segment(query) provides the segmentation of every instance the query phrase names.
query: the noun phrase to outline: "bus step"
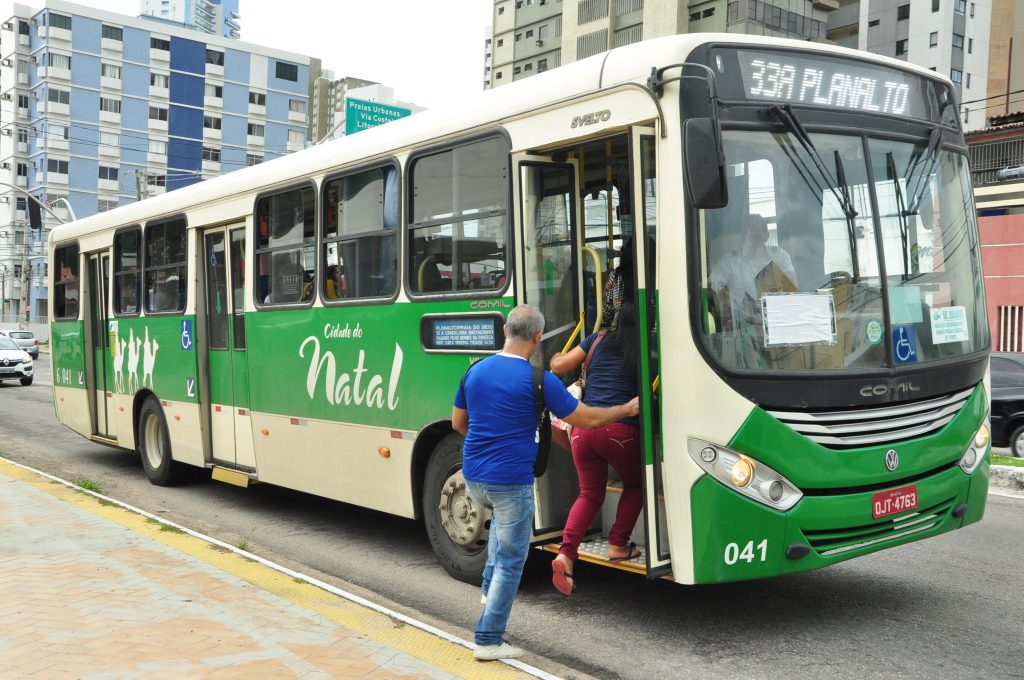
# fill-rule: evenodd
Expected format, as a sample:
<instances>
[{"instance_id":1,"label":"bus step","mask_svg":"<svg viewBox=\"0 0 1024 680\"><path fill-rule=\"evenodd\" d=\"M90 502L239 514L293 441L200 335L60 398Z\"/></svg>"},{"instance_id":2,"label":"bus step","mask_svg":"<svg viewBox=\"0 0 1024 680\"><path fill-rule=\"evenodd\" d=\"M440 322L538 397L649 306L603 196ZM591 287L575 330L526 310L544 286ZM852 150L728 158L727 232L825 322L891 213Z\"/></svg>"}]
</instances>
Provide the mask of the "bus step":
<instances>
[{"instance_id":1,"label":"bus step","mask_svg":"<svg viewBox=\"0 0 1024 680\"><path fill-rule=\"evenodd\" d=\"M214 466L212 470L212 479L245 488L246 488L257 481L253 479L246 473L238 470L219 466Z\"/></svg>"},{"instance_id":2,"label":"bus step","mask_svg":"<svg viewBox=\"0 0 1024 680\"><path fill-rule=\"evenodd\" d=\"M632 560L613 562L608 559L608 541L606 537L596 536L587 538L578 546L578 560L640 574L646 574L646 557L642 554ZM544 545L544 550L554 553L559 551L559 544Z\"/></svg>"}]
</instances>

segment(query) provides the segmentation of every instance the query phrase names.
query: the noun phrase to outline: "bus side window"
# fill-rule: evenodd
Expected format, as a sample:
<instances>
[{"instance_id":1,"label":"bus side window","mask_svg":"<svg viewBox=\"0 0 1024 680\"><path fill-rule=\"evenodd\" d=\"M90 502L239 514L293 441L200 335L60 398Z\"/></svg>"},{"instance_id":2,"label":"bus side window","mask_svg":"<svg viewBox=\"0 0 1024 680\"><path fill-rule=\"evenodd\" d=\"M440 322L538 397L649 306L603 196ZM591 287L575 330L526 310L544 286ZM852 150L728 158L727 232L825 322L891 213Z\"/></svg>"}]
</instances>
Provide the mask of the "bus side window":
<instances>
[{"instance_id":1,"label":"bus side window","mask_svg":"<svg viewBox=\"0 0 1024 680\"><path fill-rule=\"evenodd\" d=\"M259 293L256 302L266 305L306 303L313 299L313 276L315 269L315 250L313 246L315 230L315 193L313 188L306 186L263 197L257 201L255 223L256 272Z\"/></svg>"}]
</instances>

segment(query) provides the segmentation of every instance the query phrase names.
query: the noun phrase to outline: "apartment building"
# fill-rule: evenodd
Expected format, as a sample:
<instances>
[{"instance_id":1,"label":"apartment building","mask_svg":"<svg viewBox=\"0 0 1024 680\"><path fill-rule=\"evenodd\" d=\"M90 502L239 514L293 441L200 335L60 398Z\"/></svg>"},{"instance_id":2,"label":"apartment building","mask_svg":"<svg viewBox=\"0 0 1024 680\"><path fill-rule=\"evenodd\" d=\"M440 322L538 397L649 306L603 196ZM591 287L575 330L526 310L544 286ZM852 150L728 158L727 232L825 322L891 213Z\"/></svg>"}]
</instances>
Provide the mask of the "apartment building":
<instances>
[{"instance_id":1,"label":"apartment building","mask_svg":"<svg viewBox=\"0 0 1024 680\"><path fill-rule=\"evenodd\" d=\"M236 39L240 38L240 25L239 0L140 0L140 14L180 24L188 28L210 34Z\"/></svg>"},{"instance_id":2,"label":"apartment building","mask_svg":"<svg viewBox=\"0 0 1024 680\"><path fill-rule=\"evenodd\" d=\"M47 0L33 4L14 4L12 15L0 18L0 272L2 316L23 318L27 307L32 322L46 317L45 232L56 220L48 216L42 231L29 229L26 192L47 202L62 219L68 217L67 204L80 218L299 150L306 146L309 57L197 32L167 23L128 17L58 0Z\"/></svg>"},{"instance_id":3,"label":"apartment building","mask_svg":"<svg viewBox=\"0 0 1024 680\"><path fill-rule=\"evenodd\" d=\"M838 0L494 0L493 34L485 46L485 87L495 87L617 47L656 37L691 32L730 32L814 40L826 40L828 15L839 7Z\"/></svg>"}]
</instances>

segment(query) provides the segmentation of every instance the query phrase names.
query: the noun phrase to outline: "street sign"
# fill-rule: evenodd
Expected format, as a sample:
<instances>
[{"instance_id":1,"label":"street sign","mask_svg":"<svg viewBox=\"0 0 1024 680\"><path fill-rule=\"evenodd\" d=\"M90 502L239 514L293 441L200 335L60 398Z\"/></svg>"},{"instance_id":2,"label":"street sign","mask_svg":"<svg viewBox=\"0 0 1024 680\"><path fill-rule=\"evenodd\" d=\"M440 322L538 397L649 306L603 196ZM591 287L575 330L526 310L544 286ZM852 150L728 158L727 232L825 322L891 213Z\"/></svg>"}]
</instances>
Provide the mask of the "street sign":
<instances>
[{"instance_id":1,"label":"street sign","mask_svg":"<svg viewBox=\"0 0 1024 680\"><path fill-rule=\"evenodd\" d=\"M352 98L346 98L346 109L345 134L348 135L405 117L412 113L411 109L393 106L370 101Z\"/></svg>"}]
</instances>

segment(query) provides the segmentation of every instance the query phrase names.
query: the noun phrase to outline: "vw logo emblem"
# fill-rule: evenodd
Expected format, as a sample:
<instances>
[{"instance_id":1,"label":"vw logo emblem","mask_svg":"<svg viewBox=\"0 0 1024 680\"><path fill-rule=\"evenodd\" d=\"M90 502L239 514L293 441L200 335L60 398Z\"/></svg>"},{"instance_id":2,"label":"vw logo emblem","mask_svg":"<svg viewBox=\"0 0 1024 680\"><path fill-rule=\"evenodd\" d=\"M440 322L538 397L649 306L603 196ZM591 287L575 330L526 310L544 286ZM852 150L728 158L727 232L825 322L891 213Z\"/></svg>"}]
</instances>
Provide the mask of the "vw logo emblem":
<instances>
[{"instance_id":1,"label":"vw logo emblem","mask_svg":"<svg viewBox=\"0 0 1024 680\"><path fill-rule=\"evenodd\" d=\"M889 471L895 471L899 465L899 457L898 452L894 449L889 449L885 455L885 464Z\"/></svg>"}]
</instances>

